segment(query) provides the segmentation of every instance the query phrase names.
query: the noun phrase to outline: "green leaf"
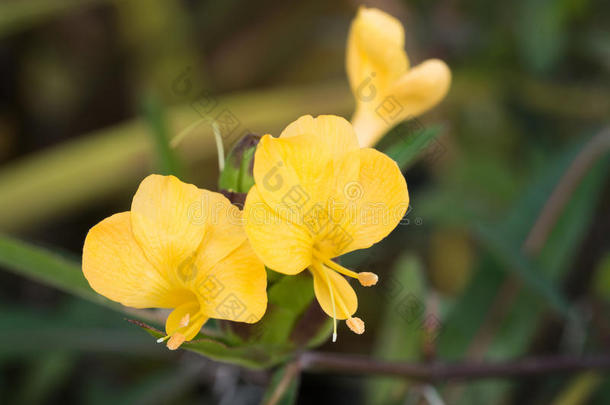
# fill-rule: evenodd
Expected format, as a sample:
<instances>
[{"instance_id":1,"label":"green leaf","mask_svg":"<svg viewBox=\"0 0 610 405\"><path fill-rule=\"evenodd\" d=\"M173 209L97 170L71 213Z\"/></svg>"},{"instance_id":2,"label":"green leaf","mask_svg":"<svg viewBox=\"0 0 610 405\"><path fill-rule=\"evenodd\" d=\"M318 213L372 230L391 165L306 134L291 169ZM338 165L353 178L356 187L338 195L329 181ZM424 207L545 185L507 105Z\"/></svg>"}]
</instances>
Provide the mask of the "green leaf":
<instances>
[{"instance_id":1,"label":"green leaf","mask_svg":"<svg viewBox=\"0 0 610 405\"><path fill-rule=\"evenodd\" d=\"M390 131L383 139L377 149L381 150L391 158L396 161L399 167L403 170L414 164L420 158L429 153L431 158L444 151L444 147L436 138L441 131L441 126L424 127L416 118L400 124Z\"/></svg>"},{"instance_id":2,"label":"green leaf","mask_svg":"<svg viewBox=\"0 0 610 405\"><path fill-rule=\"evenodd\" d=\"M41 247L35 246L6 235L0 234L0 265L16 274L26 277L96 303L120 310L121 306L101 296L93 291L84 277L79 263L55 252Z\"/></svg>"},{"instance_id":3,"label":"green leaf","mask_svg":"<svg viewBox=\"0 0 610 405\"><path fill-rule=\"evenodd\" d=\"M523 281L525 286L530 289L536 294L545 299L553 309L563 316L569 316L571 313L569 304L559 291L555 288L553 284L550 280L546 279L543 272L521 253L519 245L512 244L507 240L503 238L491 227L479 224L475 229L481 243L488 247L488 249L500 259L506 269L516 275L519 279Z\"/></svg>"},{"instance_id":4,"label":"green leaf","mask_svg":"<svg viewBox=\"0 0 610 405\"><path fill-rule=\"evenodd\" d=\"M424 335L421 325L424 319L424 314L409 316L406 304L413 310L418 306L423 309L426 294L425 283L422 265L418 258L412 254L405 254L396 262L392 276L386 280L381 279L378 288L392 289L395 294L385 294L387 301L383 310L384 315L375 345L374 354L376 358L395 361L415 361L419 359ZM391 378L372 377L368 380L367 389L367 403L376 404L397 404L403 402L410 383L406 381L402 381Z\"/></svg>"},{"instance_id":5,"label":"green leaf","mask_svg":"<svg viewBox=\"0 0 610 405\"><path fill-rule=\"evenodd\" d=\"M566 271L574 264L575 256L590 226L599 195L608 175L608 162L601 162L592 168L575 191L573 195L556 224L546 244L541 253L533 262L543 273L544 278L553 284L557 285L563 277ZM511 308L506 320L489 352L498 358L507 358L516 356L521 354L538 328L539 318L544 312L544 303L527 291L522 291L517 297ZM581 317L573 310L569 325L584 330Z\"/></svg>"},{"instance_id":6,"label":"green leaf","mask_svg":"<svg viewBox=\"0 0 610 405\"><path fill-rule=\"evenodd\" d=\"M527 67L536 72L547 72L556 65L564 50L568 36L569 23L577 14L578 7L577 3L583 3L579 0L566 0L562 1L546 0L523 1L518 4L518 10L519 16L516 20L516 36L519 43L518 50L521 54Z\"/></svg>"},{"instance_id":7,"label":"green leaf","mask_svg":"<svg viewBox=\"0 0 610 405\"><path fill-rule=\"evenodd\" d=\"M254 343L241 343L234 344L212 337L204 335L200 333L192 341L186 342L180 346L180 348L200 354L213 360L239 365L245 367L256 369L267 368L285 361L292 353L290 349L278 350L277 346ZM130 322L140 327L154 337L158 339L165 336L165 333L150 326L142 322L130 320Z\"/></svg>"},{"instance_id":8,"label":"green leaf","mask_svg":"<svg viewBox=\"0 0 610 405\"><path fill-rule=\"evenodd\" d=\"M605 378L598 387L596 392L594 396L590 402L590 405L607 405L610 401L610 379Z\"/></svg>"},{"instance_id":9,"label":"green leaf","mask_svg":"<svg viewBox=\"0 0 610 405\"><path fill-rule=\"evenodd\" d=\"M268 307L267 312L257 327L262 331L260 341L267 343L278 344L284 344L288 343L290 335L298 319L312 302L314 298L313 286L311 276L306 272L293 276L284 276L279 281L272 285L268 292Z\"/></svg>"},{"instance_id":10,"label":"green leaf","mask_svg":"<svg viewBox=\"0 0 610 405\"><path fill-rule=\"evenodd\" d=\"M209 339L198 339L183 345L186 350L192 351L214 360L238 365L249 368L258 369L268 368L286 361L292 354L291 349L279 350L277 347L263 344L247 344L243 345L229 346L215 340Z\"/></svg>"},{"instance_id":11,"label":"green leaf","mask_svg":"<svg viewBox=\"0 0 610 405\"><path fill-rule=\"evenodd\" d=\"M589 403L591 397L603 381L604 377L598 373L592 372L585 373L582 373L572 378L565 387L553 401L553 405L565 405L584 404Z\"/></svg>"},{"instance_id":12,"label":"green leaf","mask_svg":"<svg viewBox=\"0 0 610 405\"><path fill-rule=\"evenodd\" d=\"M586 235L591 225L599 199L610 173L610 158L606 158L591 168L589 172L582 180L580 184L574 191L570 200L565 207L540 254L536 261L548 270L548 276L554 279L559 279L572 264L580 248L580 243Z\"/></svg>"},{"instance_id":13,"label":"green leaf","mask_svg":"<svg viewBox=\"0 0 610 405\"><path fill-rule=\"evenodd\" d=\"M594 278L591 283L592 291L600 298L610 303L610 251L602 257L600 263L596 267Z\"/></svg>"},{"instance_id":14,"label":"green leaf","mask_svg":"<svg viewBox=\"0 0 610 405\"><path fill-rule=\"evenodd\" d=\"M161 347L156 346L140 333L127 325L111 311L100 306L82 301L74 298L69 300L65 305L53 310L31 310L20 307L3 307L0 311L0 325L6 325L2 330L2 346L0 346L0 360L9 359L38 358L52 351L65 352L83 352L124 354L157 356L165 354Z\"/></svg>"},{"instance_id":15,"label":"green leaf","mask_svg":"<svg viewBox=\"0 0 610 405\"><path fill-rule=\"evenodd\" d=\"M543 168L523 193L523 197L515 203L512 211L500 225L492 227L478 224L474 228L481 242L503 263L505 268L517 275L531 290L545 298L554 309L567 316L570 312L569 304L556 289L554 283L566 266L590 222L594 205L604 180L608 174L608 159L594 166L573 194L571 199L561 216L538 258L528 259L521 251L521 245L542 209L552 191L577 154L582 149L584 142L568 147Z\"/></svg>"},{"instance_id":16,"label":"green leaf","mask_svg":"<svg viewBox=\"0 0 610 405\"><path fill-rule=\"evenodd\" d=\"M506 278L506 274L500 269L497 261L492 258L490 254L484 253L480 262L475 270L471 281L453 307L448 315L443 321L442 332L437 341L437 348L440 356L447 360L457 360L463 357L483 321L485 320L491 304L496 297L498 290Z\"/></svg>"},{"instance_id":17,"label":"green leaf","mask_svg":"<svg viewBox=\"0 0 610 405\"><path fill-rule=\"evenodd\" d=\"M506 276L502 273L508 270L523 280L528 288L522 289L512 303L502 324L496 330L484 356L498 360L515 357L525 353L540 323L540 319L548 303L564 314L572 314L565 299L556 294L559 282L573 259L574 254L589 227L596 202L608 173L608 162L601 162L593 167L573 194L539 256L531 259L524 256L520 247L552 191L585 142L581 142L570 146L542 165L541 169L524 190L505 219L494 227L477 228L481 241L488 249L489 253L481 262L472 282L444 324L444 331L440 339L439 352L446 358L457 358L462 357L487 314ZM468 404L468 397L497 398L508 388L506 384L471 385L465 393L463 403Z\"/></svg>"}]
</instances>

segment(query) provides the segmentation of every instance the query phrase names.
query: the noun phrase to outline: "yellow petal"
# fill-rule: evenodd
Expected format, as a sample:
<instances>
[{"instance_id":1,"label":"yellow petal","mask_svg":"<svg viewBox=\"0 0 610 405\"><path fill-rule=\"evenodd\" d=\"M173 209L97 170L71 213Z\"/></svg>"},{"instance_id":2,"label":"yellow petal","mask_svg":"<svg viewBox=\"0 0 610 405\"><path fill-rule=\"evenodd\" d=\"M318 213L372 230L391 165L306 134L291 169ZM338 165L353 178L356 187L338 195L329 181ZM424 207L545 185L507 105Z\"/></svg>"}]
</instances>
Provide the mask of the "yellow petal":
<instances>
[{"instance_id":1,"label":"yellow petal","mask_svg":"<svg viewBox=\"0 0 610 405\"><path fill-rule=\"evenodd\" d=\"M131 229L131 216L129 212L122 212L114 215L100 222L90 230L85 240L83 251L83 273L93 289L100 294L112 300L127 306L138 308L157 307L173 307L182 303L185 298L179 292L173 290L165 275L156 270L148 261L133 236Z\"/></svg>"},{"instance_id":2,"label":"yellow petal","mask_svg":"<svg viewBox=\"0 0 610 405\"><path fill-rule=\"evenodd\" d=\"M395 120L384 120L379 114L379 112L367 107L357 107L355 112L351 120L355 131L358 137L360 145L363 147L373 147L394 125L390 124ZM384 102L386 103L375 103L375 107L384 105L389 106L388 110L392 112L394 108L400 108L397 103L393 102L391 98ZM384 110L379 110L385 117Z\"/></svg>"},{"instance_id":3,"label":"yellow petal","mask_svg":"<svg viewBox=\"0 0 610 405\"><path fill-rule=\"evenodd\" d=\"M226 198L222 194L203 190L207 206L203 208L207 213L205 217L209 218L206 225L205 235L197 253L198 259L198 264L202 271L206 271L240 246L247 238L244 226L244 222L241 211Z\"/></svg>"},{"instance_id":4,"label":"yellow petal","mask_svg":"<svg viewBox=\"0 0 610 405\"><path fill-rule=\"evenodd\" d=\"M315 118L310 115L305 115L288 125L281 133L280 138L288 138L303 135L307 135L310 142L314 143L318 149L318 158L323 156L327 159L340 160L346 153L359 148L359 145L351 124L345 119L341 117L333 115L321 115Z\"/></svg>"},{"instance_id":5,"label":"yellow petal","mask_svg":"<svg viewBox=\"0 0 610 405\"><path fill-rule=\"evenodd\" d=\"M346 62L347 71L352 90L356 96L357 102L368 102L367 97L370 83L376 88L372 92L384 93L386 88L408 70L409 65L406 53L404 49L404 30L402 24L394 17L378 9L361 7L351 26L348 38Z\"/></svg>"},{"instance_id":6,"label":"yellow petal","mask_svg":"<svg viewBox=\"0 0 610 405\"><path fill-rule=\"evenodd\" d=\"M352 201L353 209L349 211L349 215L342 224L344 229L352 238L351 243L345 248L341 254L357 249L367 248L387 236L399 223L407 211L409 204L409 197L406 182L396 163L386 155L374 149L367 148L361 150L360 176L358 183L362 192L361 197Z\"/></svg>"},{"instance_id":7,"label":"yellow petal","mask_svg":"<svg viewBox=\"0 0 610 405\"><path fill-rule=\"evenodd\" d=\"M398 80L390 90L389 94L394 96L403 109L401 112L402 118L398 118L401 121L408 117L420 115L440 102L446 95L449 89L451 80L451 73L448 67L443 61L436 59L430 59L416 66Z\"/></svg>"},{"instance_id":8,"label":"yellow petal","mask_svg":"<svg viewBox=\"0 0 610 405\"><path fill-rule=\"evenodd\" d=\"M218 319L223 319L242 322L253 323L259 320L265 312L267 303L266 284L266 271L263 264L253 251L248 241L244 241L240 246L205 272L200 273L195 283L196 291L202 306L202 310L207 316ZM206 258L201 255L197 262L205 262Z\"/></svg>"},{"instance_id":9,"label":"yellow petal","mask_svg":"<svg viewBox=\"0 0 610 405\"><path fill-rule=\"evenodd\" d=\"M347 319L356 312L358 304L356 294L345 278L337 273L322 266L316 266L312 272L314 279L314 291L317 299L322 309L330 316L334 317L333 305L328 284L330 282L332 290L332 294L335 302L336 319Z\"/></svg>"},{"instance_id":10,"label":"yellow petal","mask_svg":"<svg viewBox=\"0 0 610 405\"><path fill-rule=\"evenodd\" d=\"M369 103L359 103L353 117L352 122L361 146L366 147L374 146L382 136L392 128L401 122L422 114L440 102L446 95L449 89L451 78L450 70L444 62L436 59L426 61L410 70L391 85L382 98L377 99Z\"/></svg>"},{"instance_id":11,"label":"yellow petal","mask_svg":"<svg viewBox=\"0 0 610 405\"><path fill-rule=\"evenodd\" d=\"M166 334L170 335L181 329L186 341L193 339L197 335L201 328L209 318L199 313L200 309L200 304L196 301L190 301L178 307L171 312L166 321Z\"/></svg>"},{"instance_id":12,"label":"yellow petal","mask_svg":"<svg viewBox=\"0 0 610 405\"><path fill-rule=\"evenodd\" d=\"M357 137L351 124L344 118L332 115L321 115L316 118L306 115L293 122L281 133L280 138L292 137L302 135L302 140L287 152L293 154L294 158L290 160L300 163L296 173L299 179L309 178L311 183L319 190L306 189L314 196L317 190L320 199L316 201L322 205L330 199L331 207L333 202L338 202L337 197L341 198L349 184L357 180L359 173L360 148ZM309 152L310 156L305 157L305 149ZM324 166L322 162L330 161ZM302 146L307 144L307 150ZM321 176L326 177L323 182ZM312 172L317 168L321 170ZM323 192L318 189L324 188Z\"/></svg>"},{"instance_id":13,"label":"yellow petal","mask_svg":"<svg viewBox=\"0 0 610 405\"><path fill-rule=\"evenodd\" d=\"M143 180L133 199L131 214L133 234L150 262L161 271L169 272L170 278L186 258L192 257L202 240L208 219L206 209L208 207L207 194L193 185L184 183L173 176L150 175Z\"/></svg>"},{"instance_id":14,"label":"yellow petal","mask_svg":"<svg viewBox=\"0 0 610 405\"><path fill-rule=\"evenodd\" d=\"M295 274L308 266L311 260L311 250L315 247L318 252L326 255L328 250L342 250L327 246L325 234L337 236L332 218L345 207L346 194L357 181L360 171L360 150L351 125L342 118L334 116L321 116L315 119L305 115L287 127L278 139L265 136L257 148L254 167L256 189L251 190L246 207L247 222L246 229L255 250L268 267L283 273Z\"/></svg>"},{"instance_id":15,"label":"yellow petal","mask_svg":"<svg viewBox=\"0 0 610 405\"><path fill-rule=\"evenodd\" d=\"M336 188L337 177L334 173L348 155L355 156L351 160L353 169L351 173L344 172L341 178L346 181L357 176L358 170L357 159L358 141L350 123L341 117L333 116L320 116L316 118L304 116L288 126L282 133L280 138L274 138L268 135L263 137L257 148L253 173L261 197L277 214L294 222L302 222L302 217L317 204L325 205Z\"/></svg>"},{"instance_id":16,"label":"yellow petal","mask_svg":"<svg viewBox=\"0 0 610 405\"><path fill-rule=\"evenodd\" d=\"M360 163L361 150L359 149L347 155L326 173L334 182L331 193L327 197L326 204L321 203L309 210L304 217L303 221L313 237L316 253L326 258L338 257L352 242L352 235L347 233L343 223L354 215L354 202L362 198L363 189L359 182L361 168Z\"/></svg>"},{"instance_id":17,"label":"yellow petal","mask_svg":"<svg viewBox=\"0 0 610 405\"><path fill-rule=\"evenodd\" d=\"M286 274L296 274L305 269L311 262L313 241L307 229L304 225L288 221L285 217L281 217L264 202L259 191L259 186L255 185L249 190L244 209L244 213L246 221L245 229L252 247L260 259L271 269Z\"/></svg>"}]
</instances>

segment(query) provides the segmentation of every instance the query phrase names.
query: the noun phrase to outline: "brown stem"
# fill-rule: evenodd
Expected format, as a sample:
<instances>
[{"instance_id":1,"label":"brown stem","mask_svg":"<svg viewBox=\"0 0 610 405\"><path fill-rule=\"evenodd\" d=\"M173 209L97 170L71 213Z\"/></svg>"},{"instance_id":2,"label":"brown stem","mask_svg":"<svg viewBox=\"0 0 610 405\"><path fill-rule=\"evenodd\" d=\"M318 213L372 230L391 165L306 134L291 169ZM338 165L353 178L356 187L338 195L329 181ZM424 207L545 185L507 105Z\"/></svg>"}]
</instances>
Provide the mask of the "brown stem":
<instances>
[{"instance_id":1,"label":"brown stem","mask_svg":"<svg viewBox=\"0 0 610 405\"><path fill-rule=\"evenodd\" d=\"M561 179L544 206L536 222L532 228L523 246L524 250L531 255L535 255L540 252L554 226L565 206L569 201L575 190L591 167L602 157L610 151L610 128L607 128L596 135L589 141L576 157Z\"/></svg>"},{"instance_id":2,"label":"brown stem","mask_svg":"<svg viewBox=\"0 0 610 405\"><path fill-rule=\"evenodd\" d=\"M610 370L610 355L601 355L586 357L547 357L529 358L515 361L492 363L485 363L481 362L445 364L441 363L423 364L392 362L378 360L364 356L314 352L305 352L301 356L299 361L302 371L337 372L348 374L377 375L394 376L429 382L440 381L449 379L456 380L466 380L496 378L512 378L557 373L564 373L585 370Z\"/></svg>"},{"instance_id":3,"label":"brown stem","mask_svg":"<svg viewBox=\"0 0 610 405\"><path fill-rule=\"evenodd\" d=\"M540 252L547 240L549 235L565 206L569 201L581 181L592 166L602 157L610 151L610 128L606 128L593 137L578 154L559 182L548 199L522 247L525 253L535 257ZM468 352L475 355L475 359L482 356L501 322L510 307L510 303L515 299L520 289L520 283L513 277L509 277L500 288L500 292L488 312L484 322L476 335Z\"/></svg>"},{"instance_id":4,"label":"brown stem","mask_svg":"<svg viewBox=\"0 0 610 405\"><path fill-rule=\"evenodd\" d=\"M300 373L301 369L301 365L299 361L294 361L286 366L285 372L280 381L277 385L270 398L264 405L277 405L284 395L289 387L294 378Z\"/></svg>"}]
</instances>

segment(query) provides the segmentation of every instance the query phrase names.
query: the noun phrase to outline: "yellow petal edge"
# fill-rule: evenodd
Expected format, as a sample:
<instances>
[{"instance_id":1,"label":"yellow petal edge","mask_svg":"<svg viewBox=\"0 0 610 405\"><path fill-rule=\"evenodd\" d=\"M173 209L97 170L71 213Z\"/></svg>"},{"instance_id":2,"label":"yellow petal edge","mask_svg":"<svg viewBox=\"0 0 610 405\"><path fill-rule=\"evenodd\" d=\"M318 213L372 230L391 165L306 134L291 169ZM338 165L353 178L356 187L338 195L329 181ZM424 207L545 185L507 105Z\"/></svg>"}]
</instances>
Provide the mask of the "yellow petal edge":
<instances>
[{"instance_id":1,"label":"yellow petal edge","mask_svg":"<svg viewBox=\"0 0 610 405\"><path fill-rule=\"evenodd\" d=\"M252 323L263 317L267 304L265 267L251 248L243 226L242 213L223 196L182 182L173 176L150 175L143 180L133 200L131 211L117 214L105 219L91 229L86 237L83 250L83 272L91 287L98 293L124 305L139 308L174 308L166 323L167 336L161 339L171 349L176 349L184 342L193 339L207 320L213 318Z\"/></svg>"}]
</instances>

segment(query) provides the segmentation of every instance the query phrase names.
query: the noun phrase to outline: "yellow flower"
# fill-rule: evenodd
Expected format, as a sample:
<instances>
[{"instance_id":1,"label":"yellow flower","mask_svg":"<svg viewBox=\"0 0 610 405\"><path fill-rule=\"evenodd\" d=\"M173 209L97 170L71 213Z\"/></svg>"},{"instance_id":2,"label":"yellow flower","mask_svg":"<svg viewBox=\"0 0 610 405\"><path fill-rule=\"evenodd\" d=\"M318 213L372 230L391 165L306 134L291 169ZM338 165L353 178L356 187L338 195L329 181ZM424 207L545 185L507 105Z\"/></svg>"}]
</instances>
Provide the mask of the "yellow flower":
<instances>
[{"instance_id":1,"label":"yellow flower","mask_svg":"<svg viewBox=\"0 0 610 405\"><path fill-rule=\"evenodd\" d=\"M265 134L256 149L253 172L255 184L249 191L245 205L246 232L254 250L270 269L292 276L308 268L313 276L316 297L323 310L334 319L333 341L336 339L336 319L347 319L348 326L356 333L364 332L364 323L358 318L351 317L357 310L357 296L343 275L357 278L364 287L377 283L377 275L367 272L357 273L341 266L331 259L354 250L369 247L389 234L405 214L409 201L406 183L396 163L380 152L373 149L359 147L357 138L350 123L343 118L328 115L315 118L304 116L290 124L277 139Z\"/></svg>"},{"instance_id":2,"label":"yellow flower","mask_svg":"<svg viewBox=\"0 0 610 405\"><path fill-rule=\"evenodd\" d=\"M421 114L441 101L448 91L451 79L450 70L443 61L435 59L428 60L410 69L408 57L404 49L404 28L397 19L378 9L361 7L351 26L347 43L346 66L350 85L356 99L356 108L352 121L362 146L373 146L384 133L403 120Z\"/></svg>"},{"instance_id":3,"label":"yellow flower","mask_svg":"<svg viewBox=\"0 0 610 405\"><path fill-rule=\"evenodd\" d=\"M167 346L172 350L195 337L208 318L214 318L253 323L262 317L267 306L266 285L266 273L263 265L253 252L244 230L241 212L220 194L200 189L193 185L184 183L172 176L150 175L142 181L132 201L131 211L116 214L102 221L91 229L86 238L83 251L83 272L90 285L96 292L124 305L137 308L174 308L166 322L166 336L159 341L168 339Z\"/></svg>"}]
</instances>

